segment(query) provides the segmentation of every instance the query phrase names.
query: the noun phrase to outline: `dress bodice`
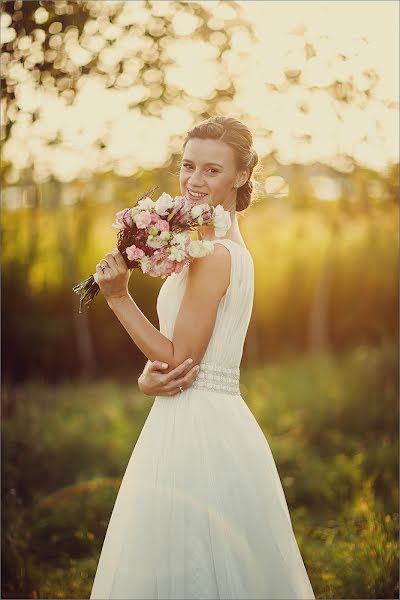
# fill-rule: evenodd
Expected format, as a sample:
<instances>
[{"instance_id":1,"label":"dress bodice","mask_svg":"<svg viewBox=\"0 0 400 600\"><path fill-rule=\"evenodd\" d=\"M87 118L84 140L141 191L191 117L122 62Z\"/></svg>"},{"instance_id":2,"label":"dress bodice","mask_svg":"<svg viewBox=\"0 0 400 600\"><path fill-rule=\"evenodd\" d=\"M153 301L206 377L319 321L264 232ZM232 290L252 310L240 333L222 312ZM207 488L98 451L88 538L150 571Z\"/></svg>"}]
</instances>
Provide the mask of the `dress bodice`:
<instances>
[{"instance_id":1,"label":"dress bodice","mask_svg":"<svg viewBox=\"0 0 400 600\"><path fill-rule=\"evenodd\" d=\"M251 254L245 247L231 240L225 238L211 241L215 243L220 243L230 250L231 259L230 282L225 295L221 298L218 308L214 329L206 351L200 364L199 379L206 371L208 383L213 379L211 373L215 373L214 379L225 380L225 386L228 391L238 390L239 369L242 357L244 343L252 312L254 296L254 266ZM160 330L168 339L172 340L175 323L183 297L187 281L188 265L178 274L172 274L166 279L159 292L157 300L157 310L160 326ZM207 386L212 389L212 385Z\"/></svg>"}]
</instances>

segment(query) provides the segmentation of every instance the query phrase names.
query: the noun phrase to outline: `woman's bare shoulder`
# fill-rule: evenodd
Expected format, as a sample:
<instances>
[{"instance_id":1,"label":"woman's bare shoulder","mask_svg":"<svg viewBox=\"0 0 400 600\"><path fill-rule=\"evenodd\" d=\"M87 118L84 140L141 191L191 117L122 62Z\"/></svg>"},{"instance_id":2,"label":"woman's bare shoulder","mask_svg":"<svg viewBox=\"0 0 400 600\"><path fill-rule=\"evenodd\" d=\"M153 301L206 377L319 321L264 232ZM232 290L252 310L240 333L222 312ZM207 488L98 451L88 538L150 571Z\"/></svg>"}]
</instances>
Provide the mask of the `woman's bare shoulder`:
<instances>
[{"instance_id":1,"label":"woman's bare shoulder","mask_svg":"<svg viewBox=\"0 0 400 600\"><path fill-rule=\"evenodd\" d=\"M214 247L212 252L202 257L195 258L190 265L189 270L193 272L198 271L206 271L209 269L220 271L220 270L224 271L226 268L230 266L230 253L227 247L220 243L213 243Z\"/></svg>"},{"instance_id":2,"label":"woman's bare shoulder","mask_svg":"<svg viewBox=\"0 0 400 600\"><path fill-rule=\"evenodd\" d=\"M231 258L229 249L222 244L214 244L214 248L213 252L202 257L195 258L189 265L188 278L188 286L194 289L203 288L209 291L213 290L218 295L224 293L229 284L231 267Z\"/></svg>"}]
</instances>

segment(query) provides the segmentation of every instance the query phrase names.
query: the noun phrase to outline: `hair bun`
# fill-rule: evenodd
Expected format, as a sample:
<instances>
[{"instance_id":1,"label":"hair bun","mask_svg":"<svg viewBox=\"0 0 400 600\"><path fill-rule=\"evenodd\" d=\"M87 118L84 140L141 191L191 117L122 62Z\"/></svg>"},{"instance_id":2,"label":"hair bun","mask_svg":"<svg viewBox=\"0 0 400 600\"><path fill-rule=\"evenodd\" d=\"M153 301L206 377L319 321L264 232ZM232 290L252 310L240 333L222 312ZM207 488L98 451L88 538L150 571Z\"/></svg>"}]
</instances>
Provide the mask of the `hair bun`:
<instances>
[{"instance_id":1,"label":"hair bun","mask_svg":"<svg viewBox=\"0 0 400 600\"><path fill-rule=\"evenodd\" d=\"M236 210L241 211L245 210L250 204L253 187L252 181L249 178L238 190L236 200Z\"/></svg>"}]
</instances>

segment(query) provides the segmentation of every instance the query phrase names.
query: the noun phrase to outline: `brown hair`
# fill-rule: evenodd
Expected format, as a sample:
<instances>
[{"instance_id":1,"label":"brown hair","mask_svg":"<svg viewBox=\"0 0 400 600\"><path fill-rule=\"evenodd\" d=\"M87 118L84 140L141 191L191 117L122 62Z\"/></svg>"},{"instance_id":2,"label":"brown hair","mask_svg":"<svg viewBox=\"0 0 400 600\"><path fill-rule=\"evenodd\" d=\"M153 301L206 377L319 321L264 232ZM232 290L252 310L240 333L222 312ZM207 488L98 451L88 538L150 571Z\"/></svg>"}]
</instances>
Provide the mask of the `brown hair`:
<instances>
[{"instance_id":1,"label":"brown hair","mask_svg":"<svg viewBox=\"0 0 400 600\"><path fill-rule=\"evenodd\" d=\"M243 211L250 205L253 188L253 184L250 178L254 168L258 162L258 156L256 151L252 147L252 135L249 129L240 121L231 117L217 116L213 116L203 121L188 132L182 147L184 148L189 139L194 138L209 139L213 139L225 142L233 148L234 152L237 170L249 169L249 179L237 190L236 207L236 211Z\"/></svg>"}]
</instances>

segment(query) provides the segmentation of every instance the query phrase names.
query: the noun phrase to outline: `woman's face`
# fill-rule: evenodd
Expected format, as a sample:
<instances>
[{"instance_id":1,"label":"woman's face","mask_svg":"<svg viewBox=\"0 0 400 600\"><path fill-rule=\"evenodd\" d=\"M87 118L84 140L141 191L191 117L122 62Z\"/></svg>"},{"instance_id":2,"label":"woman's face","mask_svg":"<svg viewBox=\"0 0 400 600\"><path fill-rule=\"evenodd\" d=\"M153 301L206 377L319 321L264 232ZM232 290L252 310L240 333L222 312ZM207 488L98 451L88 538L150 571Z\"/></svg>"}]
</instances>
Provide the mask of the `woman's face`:
<instances>
[{"instance_id":1,"label":"woman's face","mask_svg":"<svg viewBox=\"0 0 400 600\"><path fill-rule=\"evenodd\" d=\"M236 168L233 148L222 141L210 139L190 138L186 144L181 162L180 175L180 181L181 193L187 197L191 202L200 204L207 203L213 206L220 204L227 208L235 205L237 188L248 180L246 171L238 172Z\"/></svg>"}]
</instances>

